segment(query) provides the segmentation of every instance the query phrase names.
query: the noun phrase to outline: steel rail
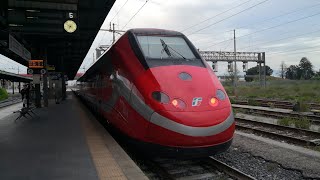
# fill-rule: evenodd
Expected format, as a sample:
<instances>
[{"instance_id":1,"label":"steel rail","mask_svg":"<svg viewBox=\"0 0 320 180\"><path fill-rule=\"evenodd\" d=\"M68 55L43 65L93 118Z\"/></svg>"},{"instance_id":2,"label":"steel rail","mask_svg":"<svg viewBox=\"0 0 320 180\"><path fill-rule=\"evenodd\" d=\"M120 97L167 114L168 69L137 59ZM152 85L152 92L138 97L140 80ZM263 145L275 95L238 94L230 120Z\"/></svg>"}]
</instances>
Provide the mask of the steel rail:
<instances>
[{"instance_id":1,"label":"steel rail","mask_svg":"<svg viewBox=\"0 0 320 180\"><path fill-rule=\"evenodd\" d=\"M2 108L12 105L22 102L21 98L16 98L16 99L1 101L0 104L0 108Z\"/></svg>"},{"instance_id":2,"label":"steel rail","mask_svg":"<svg viewBox=\"0 0 320 180\"><path fill-rule=\"evenodd\" d=\"M236 179L245 180L254 180L257 179L249 175L244 173L239 170L228 165L223 162L220 161L211 156L209 158L208 164L209 163L219 170L224 172L230 176Z\"/></svg>"},{"instance_id":3,"label":"steel rail","mask_svg":"<svg viewBox=\"0 0 320 180\"><path fill-rule=\"evenodd\" d=\"M246 109L257 113L261 112L266 113L268 113L264 115L270 115L283 118L284 117L296 118L297 119L305 117L311 121L316 124L320 124L320 116L317 115L307 114L292 112L280 112L273 110L262 109L258 109L255 107L239 107L233 106L236 104L233 104L232 108L233 107L235 109Z\"/></svg>"},{"instance_id":4,"label":"steel rail","mask_svg":"<svg viewBox=\"0 0 320 180\"><path fill-rule=\"evenodd\" d=\"M239 122L249 123L254 125L258 125L266 127L273 128L280 130L286 131L290 131L298 134L299 133L304 133L306 135L312 136L316 136L320 138L320 132L313 131L304 129L291 127L280 125L269 123L262 122L248 119L241 117L236 117L236 121Z\"/></svg>"},{"instance_id":5,"label":"steel rail","mask_svg":"<svg viewBox=\"0 0 320 180\"><path fill-rule=\"evenodd\" d=\"M245 126L243 125L236 124L237 131L238 130L248 130L254 133L255 134L261 135L265 136L279 139L284 140L291 143L304 146L317 146L317 143L311 141L298 138L285 135L272 132L256 128L252 127Z\"/></svg>"}]
</instances>

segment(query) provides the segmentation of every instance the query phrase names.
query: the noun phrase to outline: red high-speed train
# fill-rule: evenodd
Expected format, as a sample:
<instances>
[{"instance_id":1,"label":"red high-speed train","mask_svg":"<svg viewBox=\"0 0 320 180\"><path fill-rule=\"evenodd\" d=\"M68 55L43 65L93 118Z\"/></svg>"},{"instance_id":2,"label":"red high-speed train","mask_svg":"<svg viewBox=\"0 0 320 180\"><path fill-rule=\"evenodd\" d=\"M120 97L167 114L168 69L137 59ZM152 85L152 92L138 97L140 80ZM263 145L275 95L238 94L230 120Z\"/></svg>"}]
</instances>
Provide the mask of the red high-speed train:
<instances>
[{"instance_id":1,"label":"red high-speed train","mask_svg":"<svg viewBox=\"0 0 320 180\"><path fill-rule=\"evenodd\" d=\"M223 87L210 67L200 56L197 50L183 34L178 32L158 29L131 29L119 38L79 80L81 85L79 94L93 109L124 134L140 149L150 153L165 154L177 153L181 155L200 156L210 155L227 150L231 144L235 128L235 123L230 101Z\"/></svg>"}]
</instances>

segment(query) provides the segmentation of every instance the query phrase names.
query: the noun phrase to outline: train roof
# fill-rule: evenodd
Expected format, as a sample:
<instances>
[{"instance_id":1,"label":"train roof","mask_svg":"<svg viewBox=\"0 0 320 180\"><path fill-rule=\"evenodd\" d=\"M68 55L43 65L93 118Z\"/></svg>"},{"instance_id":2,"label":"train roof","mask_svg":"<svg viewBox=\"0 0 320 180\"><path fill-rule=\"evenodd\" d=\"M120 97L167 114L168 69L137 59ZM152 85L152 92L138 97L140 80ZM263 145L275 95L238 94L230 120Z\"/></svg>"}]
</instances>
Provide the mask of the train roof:
<instances>
[{"instance_id":1,"label":"train roof","mask_svg":"<svg viewBox=\"0 0 320 180\"><path fill-rule=\"evenodd\" d=\"M161 29L149 28L137 28L133 29L129 29L128 32L130 32L136 35L174 35L172 36L177 35L184 35L181 33L176 31L170 30Z\"/></svg>"},{"instance_id":2,"label":"train roof","mask_svg":"<svg viewBox=\"0 0 320 180\"><path fill-rule=\"evenodd\" d=\"M170 30L161 29L151 28L133 28L135 29L130 29L124 34L131 33L135 35L161 35L178 36L185 36L181 33L176 31ZM91 66L84 75L79 78L78 81L85 81L92 76L92 75L96 73L97 69L102 66L105 66L107 62L103 61L100 61L100 57L96 62L96 63ZM106 53L105 51L101 57ZM110 46L109 50L111 48Z\"/></svg>"}]
</instances>

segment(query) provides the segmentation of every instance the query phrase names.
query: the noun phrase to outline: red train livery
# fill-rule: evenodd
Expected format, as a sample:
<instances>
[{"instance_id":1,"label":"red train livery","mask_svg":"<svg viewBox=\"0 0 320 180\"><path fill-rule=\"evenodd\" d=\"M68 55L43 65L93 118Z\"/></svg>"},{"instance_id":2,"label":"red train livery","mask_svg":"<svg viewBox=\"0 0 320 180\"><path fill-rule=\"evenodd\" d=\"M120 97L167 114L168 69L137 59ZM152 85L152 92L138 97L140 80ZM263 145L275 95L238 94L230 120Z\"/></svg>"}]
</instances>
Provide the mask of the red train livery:
<instances>
[{"instance_id":1,"label":"red train livery","mask_svg":"<svg viewBox=\"0 0 320 180\"><path fill-rule=\"evenodd\" d=\"M131 29L119 38L79 80L81 85L79 94L93 109L124 134L141 150L156 154L170 153L192 156L206 156L227 150L231 144L235 128L234 118L230 102L223 87L210 67L200 56L197 50L187 38L180 32L156 29Z\"/></svg>"}]
</instances>

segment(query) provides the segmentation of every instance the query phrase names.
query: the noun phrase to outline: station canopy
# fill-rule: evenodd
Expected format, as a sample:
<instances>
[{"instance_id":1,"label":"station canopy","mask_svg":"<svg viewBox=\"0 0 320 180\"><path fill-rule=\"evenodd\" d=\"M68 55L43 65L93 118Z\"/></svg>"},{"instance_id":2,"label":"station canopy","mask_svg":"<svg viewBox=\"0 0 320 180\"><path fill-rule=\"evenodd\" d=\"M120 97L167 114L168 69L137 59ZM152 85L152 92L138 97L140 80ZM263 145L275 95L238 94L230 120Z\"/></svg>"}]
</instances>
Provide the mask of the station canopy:
<instances>
[{"instance_id":1,"label":"station canopy","mask_svg":"<svg viewBox=\"0 0 320 180\"><path fill-rule=\"evenodd\" d=\"M23 65L27 65L29 59L47 59L47 64L54 65L57 72L65 72L69 79L74 78L92 43L99 30L115 1L116 0L1 0L0 5L0 53Z\"/></svg>"},{"instance_id":2,"label":"station canopy","mask_svg":"<svg viewBox=\"0 0 320 180\"><path fill-rule=\"evenodd\" d=\"M32 78L16 74L4 71L1 71L0 69L0 79L3 79L8 80L14 82L31 82L32 80Z\"/></svg>"}]
</instances>

